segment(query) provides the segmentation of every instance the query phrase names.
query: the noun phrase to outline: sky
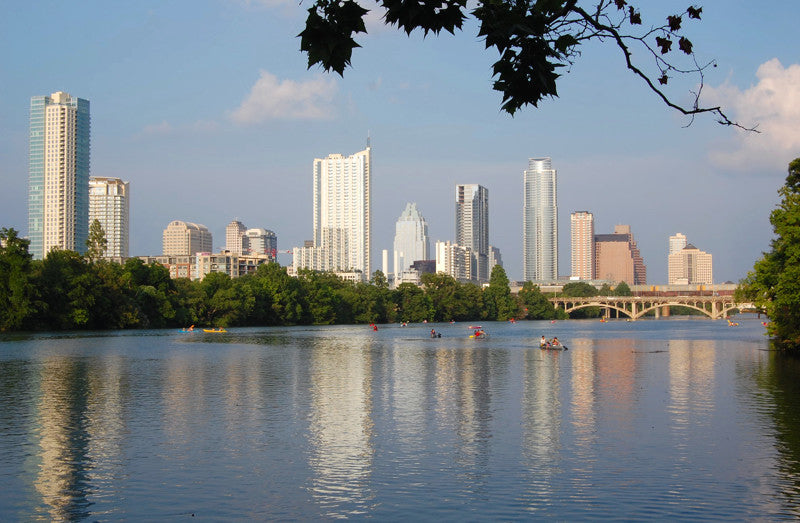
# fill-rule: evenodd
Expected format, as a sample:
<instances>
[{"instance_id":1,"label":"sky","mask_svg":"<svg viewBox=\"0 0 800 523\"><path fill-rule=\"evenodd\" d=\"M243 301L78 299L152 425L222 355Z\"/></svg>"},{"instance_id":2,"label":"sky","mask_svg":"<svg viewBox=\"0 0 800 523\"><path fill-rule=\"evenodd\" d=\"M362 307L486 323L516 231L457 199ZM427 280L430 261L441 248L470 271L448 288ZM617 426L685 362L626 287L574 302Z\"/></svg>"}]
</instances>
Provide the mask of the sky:
<instances>
[{"instance_id":1,"label":"sky","mask_svg":"<svg viewBox=\"0 0 800 523\"><path fill-rule=\"evenodd\" d=\"M160 255L163 230L172 219L205 224L213 233L215 250L224 246L224 227L234 219L277 232L279 249L286 251L312 237L312 163L332 153L351 154L363 150L369 136L372 148L373 268L381 268L381 249L392 249L395 224L407 202L414 202L428 223L431 242L455 239L455 184L478 183L489 189L490 243L500 249L509 279L522 279L522 179L530 157L550 157L558 175L559 275L570 275L569 213L580 210L594 213L596 234L611 233L616 224L629 224L645 261L649 285L666 284L668 237L681 231L691 244L713 255L715 282L740 281L769 246L773 236L768 214L777 205L789 162L800 155L800 50L795 37L800 4L794 0L754 2L704 1L702 19L684 26L701 64L716 60L705 72L700 104L722 106L733 120L759 127L759 134L719 125L711 116L688 118L667 107L626 68L620 51L608 43L591 43L558 82L559 96L522 109L513 117L501 111L501 94L493 90L491 68L497 52L485 49L472 20L459 34L423 37L384 26L373 10L344 77L308 67L297 36L303 28L309 1L249 0L27 2L8 0L0 24L0 225L26 233L29 98L62 90L91 102L91 175L118 177L131 183L131 255ZM688 4L667 0L658 3L640 2L645 25L660 25L665 16L683 11ZM667 87L674 100L689 104L697 78L675 79ZM280 254L280 263L291 264L291 255ZM378 5L361 0L368 10Z\"/></svg>"}]
</instances>

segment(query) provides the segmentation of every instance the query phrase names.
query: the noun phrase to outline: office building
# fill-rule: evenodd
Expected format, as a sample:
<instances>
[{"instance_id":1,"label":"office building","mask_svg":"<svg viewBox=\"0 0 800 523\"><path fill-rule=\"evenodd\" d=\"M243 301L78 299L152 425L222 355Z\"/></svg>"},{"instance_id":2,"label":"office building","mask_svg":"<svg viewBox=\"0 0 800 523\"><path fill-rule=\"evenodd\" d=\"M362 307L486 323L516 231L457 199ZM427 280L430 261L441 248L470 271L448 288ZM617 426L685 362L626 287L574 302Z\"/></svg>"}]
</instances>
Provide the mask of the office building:
<instances>
[{"instance_id":1,"label":"office building","mask_svg":"<svg viewBox=\"0 0 800 523\"><path fill-rule=\"evenodd\" d=\"M679 232L674 235L669 237L669 250L668 255L671 255L680 251L687 246L687 240L686 236Z\"/></svg>"},{"instance_id":2,"label":"office building","mask_svg":"<svg viewBox=\"0 0 800 523\"><path fill-rule=\"evenodd\" d=\"M428 234L428 226L424 218L418 210L415 203L407 203L405 208L396 222L396 232L394 240L394 274L400 274L407 269L417 260L428 260L430 245Z\"/></svg>"},{"instance_id":3,"label":"office building","mask_svg":"<svg viewBox=\"0 0 800 523\"><path fill-rule=\"evenodd\" d=\"M613 234L600 234L594 236L595 252L595 264L594 275L596 279L604 280L614 283L623 281L629 285L641 285L646 284L646 268L630 229L630 225L616 225Z\"/></svg>"},{"instance_id":4,"label":"office building","mask_svg":"<svg viewBox=\"0 0 800 523\"><path fill-rule=\"evenodd\" d=\"M712 255L700 250L690 243L681 250L670 254L668 258L668 285L694 284L711 285L713 282L713 270Z\"/></svg>"},{"instance_id":5,"label":"office building","mask_svg":"<svg viewBox=\"0 0 800 523\"><path fill-rule=\"evenodd\" d=\"M130 193L129 182L125 182L117 178L97 177L89 177L89 225L97 218L102 226L107 244L104 256L114 258L125 258L129 256L130 202Z\"/></svg>"},{"instance_id":6,"label":"office building","mask_svg":"<svg viewBox=\"0 0 800 523\"><path fill-rule=\"evenodd\" d=\"M242 254L247 252L248 247L246 234L247 228L243 223L237 220L234 220L226 226L226 237L225 250L226 250L234 254Z\"/></svg>"},{"instance_id":7,"label":"office building","mask_svg":"<svg viewBox=\"0 0 800 523\"><path fill-rule=\"evenodd\" d=\"M471 265L473 271L470 279L480 283L487 282L489 278L489 205L488 189L478 184L458 184L456 188L456 206L455 213L456 235L456 244L469 249L474 259Z\"/></svg>"},{"instance_id":8,"label":"office building","mask_svg":"<svg viewBox=\"0 0 800 523\"><path fill-rule=\"evenodd\" d=\"M195 255L199 252L212 252L212 234L204 225L181 221L176 220L171 222L163 232L163 256L191 256Z\"/></svg>"},{"instance_id":9,"label":"office building","mask_svg":"<svg viewBox=\"0 0 800 523\"><path fill-rule=\"evenodd\" d=\"M594 279L594 221L592 213L585 211L577 211L570 214L571 224L571 279L580 280L590 280Z\"/></svg>"},{"instance_id":10,"label":"office building","mask_svg":"<svg viewBox=\"0 0 800 523\"><path fill-rule=\"evenodd\" d=\"M346 157L340 154L332 154L322 159L315 159L313 165L313 247L294 248L293 271L296 275L298 268L307 268L351 275L357 272L364 281L371 276L371 149L368 142L367 149Z\"/></svg>"},{"instance_id":11,"label":"office building","mask_svg":"<svg viewBox=\"0 0 800 523\"><path fill-rule=\"evenodd\" d=\"M262 228L251 228L246 231L245 235L247 246L246 253L253 255L266 255L275 259L277 254L277 236L273 231Z\"/></svg>"},{"instance_id":12,"label":"office building","mask_svg":"<svg viewBox=\"0 0 800 523\"><path fill-rule=\"evenodd\" d=\"M529 159L528 169L524 171L523 203L523 280L528 281L555 281L558 277L558 230L557 207L557 171L552 169L550 157Z\"/></svg>"},{"instance_id":13,"label":"office building","mask_svg":"<svg viewBox=\"0 0 800 523\"><path fill-rule=\"evenodd\" d=\"M47 96L31 97L30 114L29 150L28 229L30 252L35 259L41 259L53 248L85 252L88 235L89 217L90 129L90 102L60 91Z\"/></svg>"}]
</instances>

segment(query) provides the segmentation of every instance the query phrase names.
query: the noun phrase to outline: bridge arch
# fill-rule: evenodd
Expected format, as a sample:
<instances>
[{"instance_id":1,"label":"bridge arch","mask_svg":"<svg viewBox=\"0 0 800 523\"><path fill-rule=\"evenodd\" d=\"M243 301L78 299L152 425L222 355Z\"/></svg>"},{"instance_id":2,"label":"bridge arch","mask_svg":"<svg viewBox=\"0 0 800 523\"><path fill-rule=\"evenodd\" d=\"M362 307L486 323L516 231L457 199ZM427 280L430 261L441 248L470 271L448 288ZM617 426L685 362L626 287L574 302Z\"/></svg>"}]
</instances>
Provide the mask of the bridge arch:
<instances>
[{"instance_id":1,"label":"bridge arch","mask_svg":"<svg viewBox=\"0 0 800 523\"><path fill-rule=\"evenodd\" d=\"M657 311L663 307L676 306L686 307L697 311L712 319L726 318L730 312L739 307L734 301L732 296L714 296L641 297L609 297L605 296L585 297L561 297L549 298L549 301L567 313L590 307L598 307L608 310L615 310L633 320L637 319L652 311Z\"/></svg>"}]
</instances>

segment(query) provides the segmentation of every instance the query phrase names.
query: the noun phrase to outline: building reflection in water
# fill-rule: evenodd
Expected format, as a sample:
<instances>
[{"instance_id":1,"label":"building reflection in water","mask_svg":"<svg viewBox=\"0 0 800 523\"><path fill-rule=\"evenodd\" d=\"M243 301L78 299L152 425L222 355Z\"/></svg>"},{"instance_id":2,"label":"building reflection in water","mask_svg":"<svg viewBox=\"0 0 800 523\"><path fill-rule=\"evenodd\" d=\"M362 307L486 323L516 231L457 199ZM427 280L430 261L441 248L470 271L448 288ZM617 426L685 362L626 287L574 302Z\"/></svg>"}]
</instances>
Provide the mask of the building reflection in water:
<instances>
[{"instance_id":1,"label":"building reflection in water","mask_svg":"<svg viewBox=\"0 0 800 523\"><path fill-rule=\"evenodd\" d=\"M351 344L346 344L341 340L320 339L314 343L311 365L311 391L310 448L309 463L313 471L310 488L313 499L318 503L324 516L334 518L352 516L368 512L370 503L374 496L369 484L374 452L374 429L371 417L372 401L371 353L368 341L355 339Z\"/></svg>"},{"instance_id":2,"label":"building reflection in water","mask_svg":"<svg viewBox=\"0 0 800 523\"><path fill-rule=\"evenodd\" d=\"M714 407L715 369L715 346L713 341L705 340L669 340L669 393L670 401L668 412L672 419L672 428L679 460L687 460L686 441L690 429L695 431L709 423L709 414Z\"/></svg>"},{"instance_id":3,"label":"building reflection in water","mask_svg":"<svg viewBox=\"0 0 800 523\"><path fill-rule=\"evenodd\" d=\"M91 503L87 499L89 487L89 435L87 431L90 396L90 379L85 361L74 358L50 357L42 360L38 379L39 391L36 409L35 434L39 450L32 458L35 472L34 486L42 501L40 517L52 520L74 520L88 517Z\"/></svg>"},{"instance_id":4,"label":"building reflection in water","mask_svg":"<svg viewBox=\"0 0 800 523\"><path fill-rule=\"evenodd\" d=\"M522 420L523 429L522 438L522 455L529 473L530 484L526 485L525 501L531 505L527 508L534 514L539 510L546 508L551 501L558 496L553 489L555 482L551 480L559 473L558 465L561 446L560 434L562 421L560 391L560 359L561 351L544 351L537 349L525 350L523 365Z\"/></svg>"},{"instance_id":5,"label":"building reflection in water","mask_svg":"<svg viewBox=\"0 0 800 523\"><path fill-rule=\"evenodd\" d=\"M594 474L597 459L596 452L596 445L598 441L595 382L596 378L596 354L591 345L578 343L573 346L570 354L572 369L572 392L571 411L575 442L576 464L578 468L574 472L574 487L578 496L591 490L591 478Z\"/></svg>"}]
</instances>

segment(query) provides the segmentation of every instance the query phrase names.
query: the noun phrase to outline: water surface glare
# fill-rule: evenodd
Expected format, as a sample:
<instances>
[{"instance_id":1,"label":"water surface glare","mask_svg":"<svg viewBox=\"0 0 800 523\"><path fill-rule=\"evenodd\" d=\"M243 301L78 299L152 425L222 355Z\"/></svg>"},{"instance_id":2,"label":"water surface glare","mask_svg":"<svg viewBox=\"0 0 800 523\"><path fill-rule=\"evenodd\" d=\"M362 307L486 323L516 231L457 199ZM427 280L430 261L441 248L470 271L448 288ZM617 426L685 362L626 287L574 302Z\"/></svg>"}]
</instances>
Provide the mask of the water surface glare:
<instances>
[{"instance_id":1,"label":"water surface glare","mask_svg":"<svg viewBox=\"0 0 800 523\"><path fill-rule=\"evenodd\" d=\"M691 519L797 519L800 512L800 362L769 350L760 319L739 317L739 327L705 319L669 318L631 322L564 321L484 324L489 339L470 340L467 323L383 326L376 332L364 326L231 329L223 334L135 331L0 336L0 520L164 520L194 516L211 520L428 519L508 520L519 519ZM541 351L535 341L542 335L560 337L569 351ZM430 328L444 333L442 338L430 339Z\"/></svg>"}]
</instances>

